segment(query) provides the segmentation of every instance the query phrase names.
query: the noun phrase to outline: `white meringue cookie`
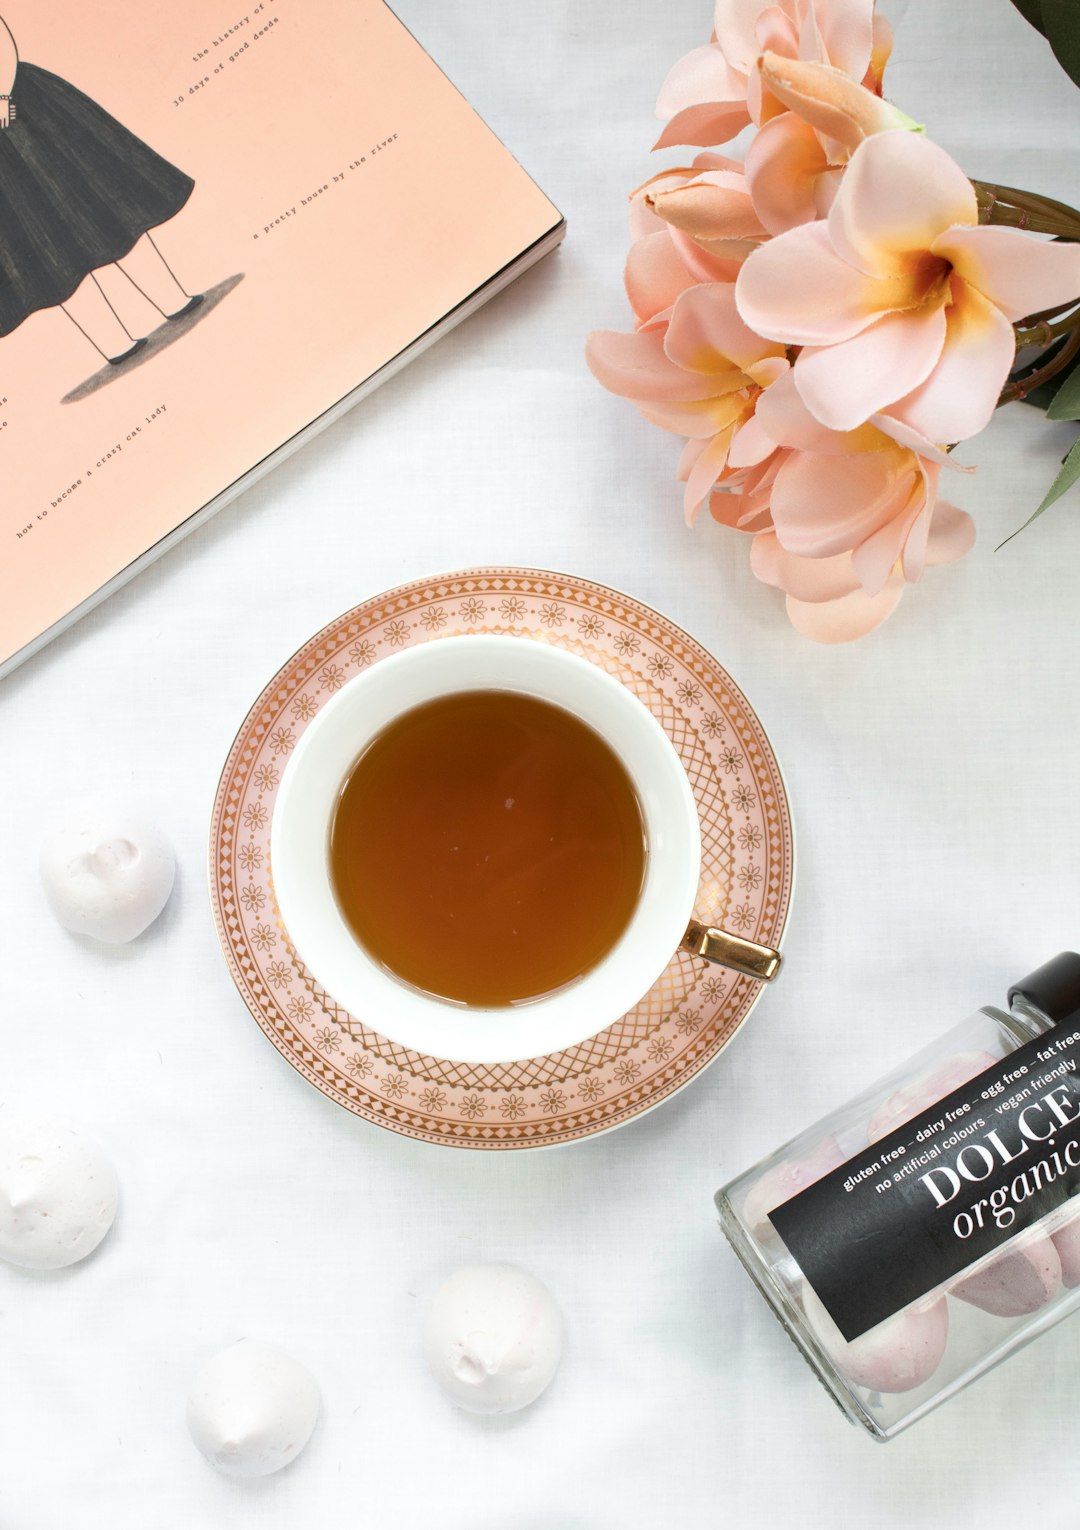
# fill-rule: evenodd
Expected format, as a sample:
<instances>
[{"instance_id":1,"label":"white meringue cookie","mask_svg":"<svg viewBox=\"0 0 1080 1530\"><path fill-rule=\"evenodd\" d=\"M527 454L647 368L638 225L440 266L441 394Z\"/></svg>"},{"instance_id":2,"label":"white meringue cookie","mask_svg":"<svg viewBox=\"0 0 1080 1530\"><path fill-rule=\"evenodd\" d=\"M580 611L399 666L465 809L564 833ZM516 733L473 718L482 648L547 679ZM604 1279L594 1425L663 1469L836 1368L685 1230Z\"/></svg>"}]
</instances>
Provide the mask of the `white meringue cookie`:
<instances>
[{"instance_id":1,"label":"white meringue cookie","mask_svg":"<svg viewBox=\"0 0 1080 1530\"><path fill-rule=\"evenodd\" d=\"M46 897L58 921L69 930L109 944L124 944L136 938L160 915L172 891L176 864L172 849L156 827L136 812L126 807L98 803L77 805L51 829L40 850L40 874Z\"/></svg>"},{"instance_id":2,"label":"white meringue cookie","mask_svg":"<svg viewBox=\"0 0 1080 1530\"><path fill-rule=\"evenodd\" d=\"M1071 1290L1080 1284L1080 1215L1072 1214L1051 1235L1061 1263L1063 1284Z\"/></svg>"},{"instance_id":3,"label":"white meringue cookie","mask_svg":"<svg viewBox=\"0 0 1080 1530\"><path fill-rule=\"evenodd\" d=\"M996 1316L1015 1317L1035 1312L1055 1298L1062 1291L1063 1271L1057 1240L1045 1235L1037 1226L1014 1241L981 1265L976 1273L949 1285L949 1294Z\"/></svg>"},{"instance_id":4,"label":"white meringue cookie","mask_svg":"<svg viewBox=\"0 0 1080 1530\"><path fill-rule=\"evenodd\" d=\"M111 1227L117 1210L118 1188L115 1170L103 1148L71 1125L16 1116L0 1119L0 1259L31 1269L59 1269L78 1262L93 1252Z\"/></svg>"},{"instance_id":5,"label":"white meringue cookie","mask_svg":"<svg viewBox=\"0 0 1080 1530\"><path fill-rule=\"evenodd\" d=\"M931 1377L942 1359L948 1336L948 1307L945 1297L936 1292L909 1305L851 1342L846 1341L812 1288L806 1285L803 1295L805 1317L839 1371L853 1385L882 1393L902 1393L918 1387Z\"/></svg>"},{"instance_id":6,"label":"white meringue cookie","mask_svg":"<svg viewBox=\"0 0 1080 1530\"><path fill-rule=\"evenodd\" d=\"M804 1153L800 1159L788 1159L773 1164L751 1184L742 1207L742 1217L754 1237L763 1240L777 1235L768 1220L769 1214L845 1162L845 1155L836 1137L830 1134Z\"/></svg>"},{"instance_id":7,"label":"white meringue cookie","mask_svg":"<svg viewBox=\"0 0 1080 1530\"><path fill-rule=\"evenodd\" d=\"M321 1402L318 1387L306 1369L277 1346L246 1338L216 1353L201 1367L194 1380L187 1402L187 1422L193 1441L208 1461L228 1476L252 1478L272 1474L289 1464L307 1444L318 1420Z\"/></svg>"},{"instance_id":8,"label":"white meringue cookie","mask_svg":"<svg viewBox=\"0 0 1080 1530\"><path fill-rule=\"evenodd\" d=\"M518 1411L535 1401L551 1382L561 1357L564 1330L560 1313L547 1288L530 1273L505 1263L465 1266L448 1278L436 1293L427 1316L424 1340L426 1358L435 1381L453 1402L472 1413L497 1414Z\"/></svg>"}]
</instances>

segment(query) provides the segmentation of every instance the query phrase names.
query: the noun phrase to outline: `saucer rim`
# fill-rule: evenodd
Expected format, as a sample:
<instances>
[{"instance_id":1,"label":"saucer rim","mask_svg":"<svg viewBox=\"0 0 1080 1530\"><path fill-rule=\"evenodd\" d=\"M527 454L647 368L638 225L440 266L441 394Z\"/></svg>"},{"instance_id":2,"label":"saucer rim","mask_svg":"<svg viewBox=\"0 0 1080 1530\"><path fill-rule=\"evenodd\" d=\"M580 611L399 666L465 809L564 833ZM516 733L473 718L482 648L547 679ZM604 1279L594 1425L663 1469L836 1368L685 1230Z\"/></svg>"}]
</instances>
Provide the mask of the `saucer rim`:
<instances>
[{"instance_id":1,"label":"saucer rim","mask_svg":"<svg viewBox=\"0 0 1080 1530\"><path fill-rule=\"evenodd\" d=\"M522 1139L481 1140L448 1135L438 1137L402 1122L376 1119L333 1093L267 1029L263 1015L254 1011L240 982L224 927L215 878L215 828L225 782L251 717L271 696L276 683L315 640L333 629L356 610L437 584L480 578L509 577L561 581L579 589L584 586L610 594L654 618L711 667L722 673L760 730L782 795L790 845L787 900L773 942L781 953L788 935L797 886L799 857L796 826L788 780L762 717L724 662L659 607L602 579L539 565L475 564L434 571L373 592L325 621L281 661L250 704L232 738L215 785L207 829L207 866L208 892L215 932L232 985L246 1010L272 1047L309 1086L348 1114L370 1125L433 1148L451 1148L485 1152L532 1152L573 1146L618 1130L654 1112L699 1079L731 1045L759 1006L767 984L758 983L732 1032L693 1071L618 1119L548 1140ZM450 1063L466 1060L438 1059ZM543 1058L561 1055L547 1052Z\"/></svg>"}]
</instances>

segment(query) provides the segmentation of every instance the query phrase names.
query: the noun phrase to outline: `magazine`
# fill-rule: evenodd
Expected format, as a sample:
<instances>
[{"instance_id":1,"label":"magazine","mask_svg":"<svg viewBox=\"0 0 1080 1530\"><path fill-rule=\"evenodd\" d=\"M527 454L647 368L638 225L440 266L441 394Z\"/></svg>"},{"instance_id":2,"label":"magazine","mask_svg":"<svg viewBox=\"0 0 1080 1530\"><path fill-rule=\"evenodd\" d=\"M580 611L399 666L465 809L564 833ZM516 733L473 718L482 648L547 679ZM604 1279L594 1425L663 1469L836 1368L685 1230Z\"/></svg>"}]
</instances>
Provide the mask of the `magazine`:
<instances>
[{"instance_id":1,"label":"magazine","mask_svg":"<svg viewBox=\"0 0 1080 1530\"><path fill-rule=\"evenodd\" d=\"M93 8L67 0L0 0L0 676L11 669L548 252L565 232L559 213L381 0L200 0L149 9L137 0L102 0Z\"/></svg>"}]
</instances>

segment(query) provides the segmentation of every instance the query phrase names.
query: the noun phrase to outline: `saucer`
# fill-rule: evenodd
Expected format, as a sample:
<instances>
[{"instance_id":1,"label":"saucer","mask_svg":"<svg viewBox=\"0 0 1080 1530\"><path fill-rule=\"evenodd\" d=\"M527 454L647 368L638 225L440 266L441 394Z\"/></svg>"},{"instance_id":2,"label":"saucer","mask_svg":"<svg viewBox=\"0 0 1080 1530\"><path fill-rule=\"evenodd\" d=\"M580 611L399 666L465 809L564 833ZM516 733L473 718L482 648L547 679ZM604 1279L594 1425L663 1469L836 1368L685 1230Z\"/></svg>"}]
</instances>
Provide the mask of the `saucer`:
<instances>
[{"instance_id":1,"label":"saucer","mask_svg":"<svg viewBox=\"0 0 1080 1530\"><path fill-rule=\"evenodd\" d=\"M614 1025L569 1050L518 1062L479 1066L412 1052L373 1029L373 1017L346 1013L302 965L278 916L270 868L269 838L275 798L290 752L317 711L359 671L404 648L453 635L491 633L560 646L599 665L631 689L657 717L680 755L700 810L703 869L695 917L779 948L793 895L794 845L789 805L777 761L757 716L724 669L682 630L646 605L589 580L533 569L485 568L425 579L379 595L330 622L282 667L251 708L227 758L216 796L210 834L210 891L218 935L235 984L256 1021L288 1062L329 1098L375 1124L420 1140L456 1147L502 1150L558 1145L609 1130L650 1110L682 1088L728 1044L760 998L761 985L679 951L641 1002Z\"/></svg>"}]
</instances>

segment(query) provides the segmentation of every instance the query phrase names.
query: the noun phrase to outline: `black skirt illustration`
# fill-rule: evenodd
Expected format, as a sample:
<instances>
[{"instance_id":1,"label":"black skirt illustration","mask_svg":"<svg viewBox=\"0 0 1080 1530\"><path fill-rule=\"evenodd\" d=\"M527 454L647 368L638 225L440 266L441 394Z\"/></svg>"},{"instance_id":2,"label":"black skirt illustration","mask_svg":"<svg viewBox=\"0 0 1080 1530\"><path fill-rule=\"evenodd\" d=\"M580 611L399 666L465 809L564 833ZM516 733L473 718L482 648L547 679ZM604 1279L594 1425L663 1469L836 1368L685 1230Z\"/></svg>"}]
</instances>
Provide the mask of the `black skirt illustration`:
<instances>
[{"instance_id":1,"label":"black skirt illustration","mask_svg":"<svg viewBox=\"0 0 1080 1530\"><path fill-rule=\"evenodd\" d=\"M19 61L10 98L17 110L9 127L0 134L0 337L10 334L33 312L66 302L91 272L125 257L142 236L174 216L185 205L195 186L192 179L151 149L83 92L47 70Z\"/></svg>"}]
</instances>

